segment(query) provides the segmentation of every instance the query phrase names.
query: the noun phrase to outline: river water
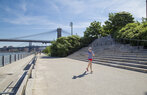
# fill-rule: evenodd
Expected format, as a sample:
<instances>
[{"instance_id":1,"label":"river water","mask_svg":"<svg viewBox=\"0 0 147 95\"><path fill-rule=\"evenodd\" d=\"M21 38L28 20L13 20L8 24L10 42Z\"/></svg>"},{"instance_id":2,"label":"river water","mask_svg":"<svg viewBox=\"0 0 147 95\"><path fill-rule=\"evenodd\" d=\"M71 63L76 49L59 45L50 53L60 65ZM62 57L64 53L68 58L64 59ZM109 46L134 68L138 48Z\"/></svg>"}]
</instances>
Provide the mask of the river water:
<instances>
[{"instance_id":1,"label":"river water","mask_svg":"<svg viewBox=\"0 0 147 95\"><path fill-rule=\"evenodd\" d=\"M0 67L3 66L2 63L2 58L4 55L4 63L5 65L10 64L10 59L11 61L11 63L18 60L23 58L29 55L31 53L25 52L5 52L7 53L0 52ZM10 56L11 54L11 58Z\"/></svg>"}]
</instances>

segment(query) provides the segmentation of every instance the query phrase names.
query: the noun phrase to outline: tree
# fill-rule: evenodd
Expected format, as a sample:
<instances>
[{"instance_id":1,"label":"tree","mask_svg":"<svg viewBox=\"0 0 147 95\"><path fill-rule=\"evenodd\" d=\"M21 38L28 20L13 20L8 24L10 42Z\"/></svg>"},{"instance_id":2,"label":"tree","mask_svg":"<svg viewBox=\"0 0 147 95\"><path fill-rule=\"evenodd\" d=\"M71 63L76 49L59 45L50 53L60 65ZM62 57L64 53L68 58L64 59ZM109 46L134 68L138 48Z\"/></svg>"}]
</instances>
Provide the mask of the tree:
<instances>
[{"instance_id":1,"label":"tree","mask_svg":"<svg viewBox=\"0 0 147 95\"><path fill-rule=\"evenodd\" d=\"M142 16L142 23L143 23L147 22L147 18L143 18Z\"/></svg>"},{"instance_id":2,"label":"tree","mask_svg":"<svg viewBox=\"0 0 147 95\"><path fill-rule=\"evenodd\" d=\"M126 12L120 12L118 13L110 13L109 15L109 19L105 22L104 29L106 31L111 33L113 37L114 35L114 37L118 34L115 32L117 32L123 27L127 24L129 23L133 23L134 22L134 18L133 17L130 13Z\"/></svg>"},{"instance_id":3,"label":"tree","mask_svg":"<svg viewBox=\"0 0 147 95\"><path fill-rule=\"evenodd\" d=\"M50 46L47 46L43 51L43 53L45 53L49 55L50 55L51 51L50 50Z\"/></svg>"},{"instance_id":4,"label":"tree","mask_svg":"<svg viewBox=\"0 0 147 95\"><path fill-rule=\"evenodd\" d=\"M51 56L58 56L63 57L68 55L69 47L71 47L71 44L68 42L67 37L61 37L59 38L55 41L52 43L51 48Z\"/></svg>"},{"instance_id":5,"label":"tree","mask_svg":"<svg viewBox=\"0 0 147 95\"><path fill-rule=\"evenodd\" d=\"M59 38L55 41L53 41L51 47L50 45L51 52L51 56L65 57L66 56L76 51L80 48L81 45L80 40L81 40L79 36L72 35L72 36L65 37L61 37Z\"/></svg>"},{"instance_id":6,"label":"tree","mask_svg":"<svg viewBox=\"0 0 147 95\"><path fill-rule=\"evenodd\" d=\"M85 32L84 33L84 37L91 38L98 38L98 35L102 34L102 29L101 24L102 23L98 22L95 21L91 23L89 27L87 27Z\"/></svg>"},{"instance_id":7,"label":"tree","mask_svg":"<svg viewBox=\"0 0 147 95\"><path fill-rule=\"evenodd\" d=\"M143 22L140 26L139 32L137 36L138 36L139 39L143 40L147 40L147 22Z\"/></svg>"},{"instance_id":8,"label":"tree","mask_svg":"<svg viewBox=\"0 0 147 95\"><path fill-rule=\"evenodd\" d=\"M71 47L69 47L69 53L72 53L80 48L81 43L80 42L81 38L79 36L73 35L72 36L68 36L67 39L68 41L71 45Z\"/></svg>"},{"instance_id":9,"label":"tree","mask_svg":"<svg viewBox=\"0 0 147 95\"><path fill-rule=\"evenodd\" d=\"M122 38L133 39L137 39L140 28L139 24L140 26L140 23L130 23L128 24L120 30L117 32L117 34L116 38Z\"/></svg>"}]
</instances>

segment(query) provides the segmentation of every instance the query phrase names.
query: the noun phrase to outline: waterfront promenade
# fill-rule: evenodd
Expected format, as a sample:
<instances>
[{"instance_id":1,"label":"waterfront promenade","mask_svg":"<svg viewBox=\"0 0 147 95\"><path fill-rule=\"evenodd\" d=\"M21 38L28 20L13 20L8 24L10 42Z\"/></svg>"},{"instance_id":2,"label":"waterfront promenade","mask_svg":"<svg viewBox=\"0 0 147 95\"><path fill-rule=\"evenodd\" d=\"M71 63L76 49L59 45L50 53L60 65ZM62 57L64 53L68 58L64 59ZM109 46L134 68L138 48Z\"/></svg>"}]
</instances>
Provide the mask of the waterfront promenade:
<instances>
[{"instance_id":1,"label":"waterfront promenade","mask_svg":"<svg viewBox=\"0 0 147 95\"><path fill-rule=\"evenodd\" d=\"M93 64L93 70L94 70L93 74L88 73L90 72L85 72L85 69L87 65L87 62L80 61L67 58L50 58L44 55L40 55L42 56L38 56L38 59L36 63L34 76L31 80L32 84L32 93L30 94L37 95L147 95L147 74L128 70L115 68L101 65L97 64Z\"/></svg>"}]
</instances>

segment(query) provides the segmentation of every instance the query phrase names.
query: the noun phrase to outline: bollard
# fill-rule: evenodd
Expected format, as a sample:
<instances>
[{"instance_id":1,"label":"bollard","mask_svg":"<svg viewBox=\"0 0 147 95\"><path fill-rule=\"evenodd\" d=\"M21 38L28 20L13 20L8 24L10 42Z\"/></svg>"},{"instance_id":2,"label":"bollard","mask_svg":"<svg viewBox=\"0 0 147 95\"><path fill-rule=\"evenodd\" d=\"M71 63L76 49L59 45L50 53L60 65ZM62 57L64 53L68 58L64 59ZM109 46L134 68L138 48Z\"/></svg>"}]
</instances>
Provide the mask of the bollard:
<instances>
[{"instance_id":1,"label":"bollard","mask_svg":"<svg viewBox=\"0 0 147 95\"><path fill-rule=\"evenodd\" d=\"M19 59L19 53L18 55L18 61Z\"/></svg>"},{"instance_id":2,"label":"bollard","mask_svg":"<svg viewBox=\"0 0 147 95\"><path fill-rule=\"evenodd\" d=\"M2 66L4 66L4 56L2 56Z\"/></svg>"},{"instance_id":3,"label":"bollard","mask_svg":"<svg viewBox=\"0 0 147 95\"><path fill-rule=\"evenodd\" d=\"M9 58L9 62L11 65L11 54Z\"/></svg>"},{"instance_id":4,"label":"bollard","mask_svg":"<svg viewBox=\"0 0 147 95\"><path fill-rule=\"evenodd\" d=\"M15 53L14 60L15 62L16 60L16 55Z\"/></svg>"},{"instance_id":5,"label":"bollard","mask_svg":"<svg viewBox=\"0 0 147 95\"><path fill-rule=\"evenodd\" d=\"M22 58L22 53L21 55L21 60Z\"/></svg>"}]
</instances>

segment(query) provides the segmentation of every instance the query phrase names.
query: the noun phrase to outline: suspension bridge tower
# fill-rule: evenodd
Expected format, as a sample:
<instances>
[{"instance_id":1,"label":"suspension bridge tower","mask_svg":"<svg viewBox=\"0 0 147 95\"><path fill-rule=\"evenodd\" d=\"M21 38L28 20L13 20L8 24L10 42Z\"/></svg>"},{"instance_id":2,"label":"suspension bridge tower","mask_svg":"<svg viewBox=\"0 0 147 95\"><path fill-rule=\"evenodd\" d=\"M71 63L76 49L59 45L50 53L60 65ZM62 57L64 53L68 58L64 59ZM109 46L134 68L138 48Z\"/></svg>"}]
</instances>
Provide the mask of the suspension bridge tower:
<instances>
[{"instance_id":1,"label":"suspension bridge tower","mask_svg":"<svg viewBox=\"0 0 147 95\"><path fill-rule=\"evenodd\" d=\"M57 38L63 37L62 36L62 28L57 28Z\"/></svg>"},{"instance_id":2,"label":"suspension bridge tower","mask_svg":"<svg viewBox=\"0 0 147 95\"><path fill-rule=\"evenodd\" d=\"M29 52L31 52L32 48L32 42L29 42Z\"/></svg>"}]
</instances>

